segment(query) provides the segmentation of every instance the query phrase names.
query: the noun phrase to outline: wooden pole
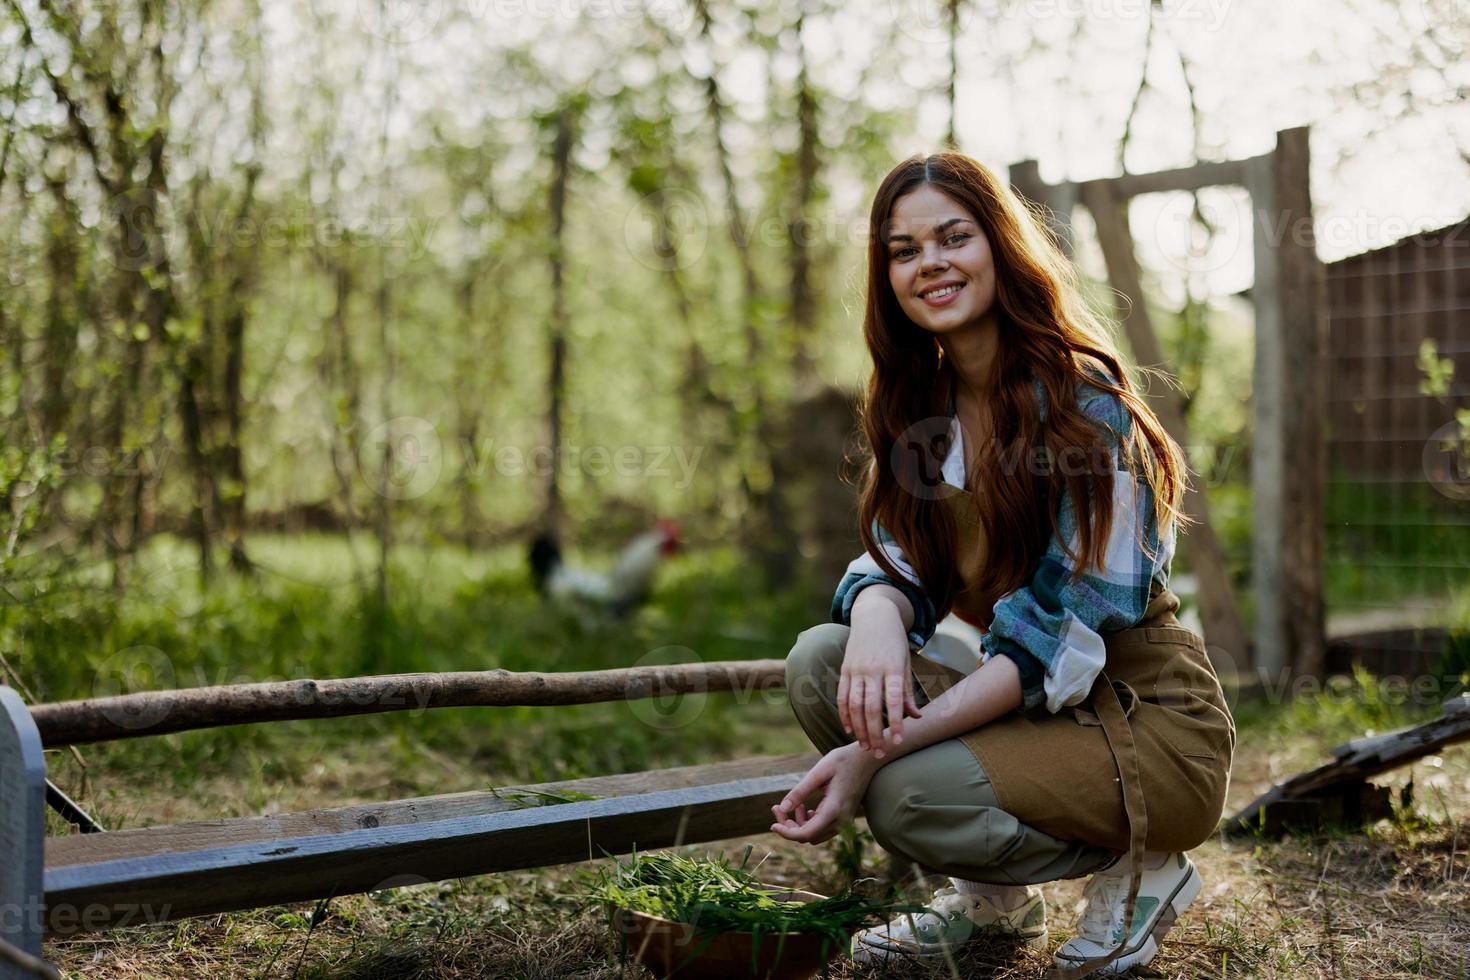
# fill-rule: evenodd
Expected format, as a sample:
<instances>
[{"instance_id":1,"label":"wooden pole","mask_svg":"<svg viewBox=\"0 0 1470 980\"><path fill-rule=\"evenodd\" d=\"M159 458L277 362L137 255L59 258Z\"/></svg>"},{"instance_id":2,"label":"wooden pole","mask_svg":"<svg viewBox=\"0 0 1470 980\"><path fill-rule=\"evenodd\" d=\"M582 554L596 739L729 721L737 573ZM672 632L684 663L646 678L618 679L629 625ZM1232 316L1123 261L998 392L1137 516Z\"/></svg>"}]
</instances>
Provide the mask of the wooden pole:
<instances>
[{"instance_id":1,"label":"wooden pole","mask_svg":"<svg viewBox=\"0 0 1470 980\"><path fill-rule=\"evenodd\" d=\"M1184 497L1184 511L1197 522L1189 533L1193 572L1198 576L1201 619L1216 670L1237 670L1249 661L1247 637L1236 606L1222 547L1213 528L1207 495L1191 482ZM1118 197L1107 182L1094 181L1081 186L1082 203L1093 217L1112 287L1127 303L1119 312L1138 365L1148 368L1163 368L1166 362L1147 308L1126 215L1126 198ZM1163 385L1160 389L1146 394L1167 433L1182 446L1189 446L1188 427L1177 391Z\"/></svg>"},{"instance_id":2,"label":"wooden pole","mask_svg":"<svg viewBox=\"0 0 1470 980\"><path fill-rule=\"evenodd\" d=\"M1256 340L1253 398L1254 424L1252 452L1253 576L1256 610L1256 669L1264 678L1279 678L1288 673L1321 674L1326 653L1323 592L1324 508L1326 453L1322 415L1325 396L1325 275L1315 250L1309 182L1308 128L1301 127L1278 132L1275 153L1248 161L1247 181L1254 221Z\"/></svg>"},{"instance_id":3,"label":"wooden pole","mask_svg":"<svg viewBox=\"0 0 1470 980\"><path fill-rule=\"evenodd\" d=\"M324 680L306 679L147 692L32 706L30 711L45 747L108 741L239 724L339 717L396 711L450 707L565 705L641 699L677 694L736 692L746 694L785 687L785 661L764 660L664 665L562 673L512 672L504 670L400 674Z\"/></svg>"}]
</instances>

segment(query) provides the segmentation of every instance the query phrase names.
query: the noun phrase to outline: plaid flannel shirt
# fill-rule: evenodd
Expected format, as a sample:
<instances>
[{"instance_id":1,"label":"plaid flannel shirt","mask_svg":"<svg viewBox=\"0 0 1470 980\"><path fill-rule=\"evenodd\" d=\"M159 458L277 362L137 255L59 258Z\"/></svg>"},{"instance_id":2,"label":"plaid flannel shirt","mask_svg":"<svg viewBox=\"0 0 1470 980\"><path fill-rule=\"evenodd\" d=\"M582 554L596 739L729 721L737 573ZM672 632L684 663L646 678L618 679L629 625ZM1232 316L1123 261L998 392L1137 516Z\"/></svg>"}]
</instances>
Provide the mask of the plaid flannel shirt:
<instances>
[{"instance_id":1,"label":"plaid flannel shirt","mask_svg":"<svg viewBox=\"0 0 1470 980\"><path fill-rule=\"evenodd\" d=\"M1082 381L1077 387L1080 409L1104 430L1114 461L1113 517L1102 568L1090 566L1073 582L1070 577L1080 548L1075 503L1068 493L1059 511L1060 534L1054 536L1028 583L995 602L993 622L980 641L983 660L1002 654L1016 662L1021 678L1024 710L1044 703L1051 713L1084 700L1105 663L1104 634L1132 627L1143 618L1154 579L1167 587L1176 539L1176 528L1171 520L1161 536L1154 515L1154 497L1147 481L1139 481L1122 465L1121 448L1132 436L1133 418L1116 395ZM893 580L867 552L850 563L832 599L831 620L851 626L851 609L863 587L881 583L897 587L909 600L916 614L907 638L915 650L930 642L937 626L937 610L893 536L875 522L874 536L904 578ZM964 433L951 403L951 449L941 468L942 479L953 487L964 487ZM1045 418L1045 388L1035 382ZM1070 550L1062 546L1062 535L1071 543Z\"/></svg>"}]
</instances>

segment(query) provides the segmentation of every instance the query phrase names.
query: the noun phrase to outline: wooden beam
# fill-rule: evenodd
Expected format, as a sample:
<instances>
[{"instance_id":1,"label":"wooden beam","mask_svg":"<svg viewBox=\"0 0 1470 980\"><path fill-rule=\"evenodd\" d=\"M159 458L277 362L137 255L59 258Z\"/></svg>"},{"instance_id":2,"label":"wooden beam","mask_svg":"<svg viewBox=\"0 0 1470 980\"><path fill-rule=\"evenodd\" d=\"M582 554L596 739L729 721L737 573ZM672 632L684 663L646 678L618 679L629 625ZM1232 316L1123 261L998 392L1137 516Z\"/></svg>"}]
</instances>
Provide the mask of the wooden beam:
<instances>
[{"instance_id":1,"label":"wooden beam","mask_svg":"<svg viewBox=\"0 0 1470 980\"><path fill-rule=\"evenodd\" d=\"M57 935L376 890L386 887L580 861L611 854L765 833L772 821L771 809L819 757L810 753L527 787L547 791L581 786L604 790L603 799L512 809L492 794L463 794L383 805L387 823L374 823L363 808L341 808L329 817L302 813L284 822L285 833L273 835L261 818L57 839L48 849L45 885L49 932ZM178 847L165 848L172 835L178 832Z\"/></svg>"},{"instance_id":2,"label":"wooden beam","mask_svg":"<svg viewBox=\"0 0 1470 980\"><path fill-rule=\"evenodd\" d=\"M418 823L521 809L548 795L560 796L582 794L603 798L730 782L809 769L821 756L810 752L770 757L757 757L707 764L557 781L546 783L318 809L310 811L233 818L118 830L99 835L66 835L46 839L45 866L51 868L187 850L206 849L241 843L279 841L298 837Z\"/></svg>"},{"instance_id":3,"label":"wooden beam","mask_svg":"<svg viewBox=\"0 0 1470 980\"><path fill-rule=\"evenodd\" d=\"M1253 553L1252 572L1256 610L1255 667L1271 683L1290 673L1321 674L1326 650L1323 594L1324 504L1326 453L1324 430L1326 321L1324 272L1315 251L1309 179L1309 130L1304 127L1279 132L1275 153L1249 161L1247 180L1254 222L1255 280L1252 290L1256 313L1252 455Z\"/></svg>"},{"instance_id":4,"label":"wooden beam","mask_svg":"<svg viewBox=\"0 0 1470 980\"><path fill-rule=\"evenodd\" d=\"M1329 813L1342 813L1341 801L1347 801L1349 814L1364 799L1374 795L1365 784L1369 778L1398 768L1457 743L1470 741L1470 695L1462 695L1445 703L1443 716L1427 723L1383 734L1356 739L1332 749L1333 761L1289 779L1275 786L1228 819L1226 829L1232 832L1275 831L1290 825L1294 821L1276 819L1275 811L1284 811L1295 817L1311 812L1315 806L1327 804Z\"/></svg>"},{"instance_id":5,"label":"wooden beam","mask_svg":"<svg viewBox=\"0 0 1470 980\"><path fill-rule=\"evenodd\" d=\"M777 659L681 664L560 673L514 672L502 670L401 674L325 680L308 679L148 692L33 706L30 711L46 747L107 741L247 723L341 717L386 712L450 707L564 705L640 699L677 694L739 692L745 695L785 687L785 662Z\"/></svg>"},{"instance_id":6,"label":"wooden beam","mask_svg":"<svg viewBox=\"0 0 1470 980\"><path fill-rule=\"evenodd\" d=\"M1238 672L1250 661L1246 633L1235 602L1222 547L1214 530L1207 494L1191 481L1184 496L1183 509L1197 522L1187 533L1192 560L1191 567L1198 578L1201 615L1208 652L1217 672ZM1110 182L1090 182L1082 186L1082 203L1093 217L1111 285L1123 301L1119 312L1137 364L1148 369L1165 369L1167 365L1148 311L1127 219L1127 200L1112 192ZM1190 446L1188 427L1177 390L1161 384L1146 391L1147 398L1168 434L1182 447Z\"/></svg>"},{"instance_id":7,"label":"wooden beam","mask_svg":"<svg viewBox=\"0 0 1470 980\"><path fill-rule=\"evenodd\" d=\"M1193 191L1213 186L1228 185L1244 185L1247 181L1251 165L1264 158L1257 157L1243 160L1207 161L1180 168L1143 174L1126 174L1116 177L1084 182L1077 184L1079 199L1090 184L1109 184L1112 194L1122 200L1143 194L1179 191Z\"/></svg>"}]
</instances>

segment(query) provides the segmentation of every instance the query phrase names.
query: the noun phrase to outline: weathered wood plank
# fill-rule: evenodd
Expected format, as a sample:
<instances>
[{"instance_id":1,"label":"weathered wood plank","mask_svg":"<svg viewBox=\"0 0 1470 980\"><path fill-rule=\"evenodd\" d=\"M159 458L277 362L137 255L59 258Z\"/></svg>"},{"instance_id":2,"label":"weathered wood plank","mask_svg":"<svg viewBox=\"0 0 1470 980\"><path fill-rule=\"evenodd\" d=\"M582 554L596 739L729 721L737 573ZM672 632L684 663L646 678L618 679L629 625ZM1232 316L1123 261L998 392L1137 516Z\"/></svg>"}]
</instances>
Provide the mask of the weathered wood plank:
<instances>
[{"instance_id":1,"label":"weathered wood plank","mask_svg":"<svg viewBox=\"0 0 1470 980\"><path fill-rule=\"evenodd\" d=\"M772 821L770 809L805 771L543 807L458 816L447 819L144 856L48 868L45 877L49 932L56 934L102 929L127 922L155 921L375 890L385 887L573 862L634 850L710 841L764 832Z\"/></svg>"},{"instance_id":2,"label":"weathered wood plank","mask_svg":"<svg viewBox=\"0 0 1470 980\"><path fill-rule=\"evenodd\" d=\"M1395 769L1454 744L1470 741L1470 696L1461 696L1446 703L1444 716L1427 723L1384 734L1355 739L1331 750L1333 761L1279 783L1227 820L1227 829L1238 832L1249 832L1261 826L1263 811L1316 801L1339 800L1362 800L1368 778Z\"/></svg>"},{"instance_id":3,"label":"weathered wood plank","mask_svg":"<svg viewBox=\"0 0 1470 980\"><path fill-rule=\"evenodd\" d=\"M88 863L250 843L278 842L301 837L428 822L521 809L527 805L515 799L515 793L585 794L600 797L616 797L736 781L808 770L821 756L813 752L753 758L700 765L499 788L496 792L474 791L288 813L202 821L114 831L101 835L70 835L46 840L45 867L50 869Z\"/></svg>"},{"instance_id":4,"label":"weathered wood plank","mask_svg":"<svg viewBox=\"0 0 1470 980\"><path fill-rule=\"evenodd\" d=\"M735 692L748 697L762 691L784 688L785 664L781 659L663 665L578 672L547 673L498 670L398 674L338 679L306 679L147 692L33 706L30 711L46 747L116 740L238 724L340 717L407 710L475 706L538 706L595 703L683 694Z\"/></svg>"}]
</instances>

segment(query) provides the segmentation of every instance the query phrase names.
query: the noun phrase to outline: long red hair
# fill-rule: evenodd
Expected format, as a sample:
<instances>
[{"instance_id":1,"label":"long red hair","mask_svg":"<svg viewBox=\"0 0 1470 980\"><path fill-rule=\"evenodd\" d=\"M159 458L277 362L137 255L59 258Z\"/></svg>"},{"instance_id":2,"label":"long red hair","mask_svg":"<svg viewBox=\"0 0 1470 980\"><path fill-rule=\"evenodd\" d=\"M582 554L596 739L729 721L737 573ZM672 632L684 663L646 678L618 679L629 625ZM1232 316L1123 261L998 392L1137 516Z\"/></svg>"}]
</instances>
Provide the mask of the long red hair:
<instances>
[{"instance_id":1,"label":"long red hair","mask_svg":"<svg viewBox=\"0 0 1470 980\"><path fill-rule=\"evenodd\" d=\"M887 235L895 201L921 185L930 184L972 214L988 239L995 267L998 338L989 441L979 448L975 465L984 487L973 487L988 548L981 581L975 584L983 595L998 598L1029 582L1058 526L1063 494L1093 505L1077 507L1079 556L1073 575L1102 563L1112 522L1113 469L1108 437L1079 407L1076 389L1082 379L1119 397L1135 425L1122 459L1153 490L1157 528L1172 520L1186 521L1181 511L1187 469L1183 454L1142 399L1121 364L1106 323L1084 302L1079 278L1039 214L981 164L959 153L941 153L904 160L887 175L877 190L870 213L865 338L874 366L860 411L870 457L861 493L859 530L866 548L890 575L899 576L873 534L875 520L904 551L943 618L961 587L954 551L954 518L940 500L935 475L948 450L948 393L956 381L935 336L914 323L902 309L889 281ZM1017 466L1018 460L1107 460L1107 466ZM1031 379L1039 381L1047 396L1045 420Z\"/></svg>"}]
</instances>

